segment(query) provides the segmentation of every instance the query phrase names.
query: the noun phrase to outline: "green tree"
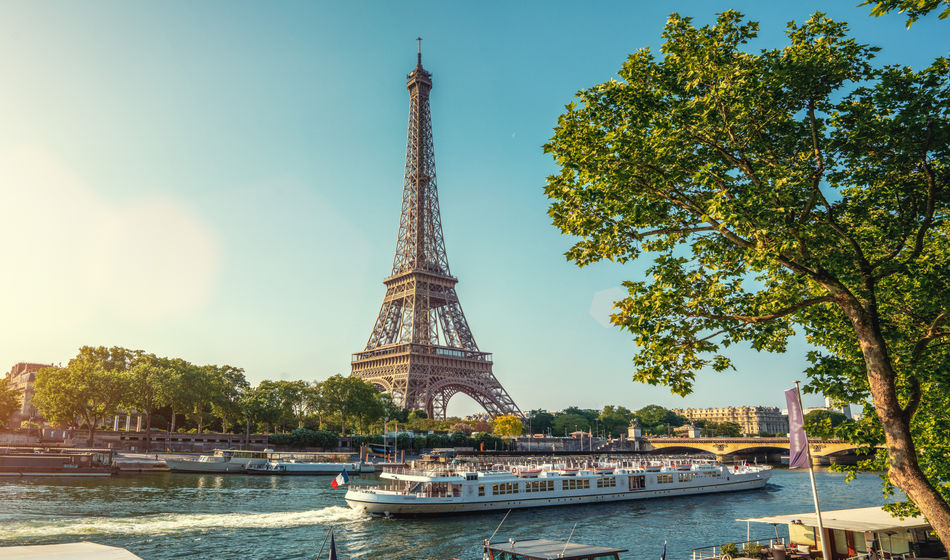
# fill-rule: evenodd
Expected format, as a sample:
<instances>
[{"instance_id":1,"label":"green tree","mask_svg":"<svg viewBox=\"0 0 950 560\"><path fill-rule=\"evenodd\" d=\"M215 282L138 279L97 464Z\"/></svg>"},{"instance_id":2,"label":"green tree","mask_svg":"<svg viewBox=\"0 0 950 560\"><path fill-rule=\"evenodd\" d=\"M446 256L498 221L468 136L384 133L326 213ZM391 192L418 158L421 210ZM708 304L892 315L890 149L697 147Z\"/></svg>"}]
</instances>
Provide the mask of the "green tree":
<instances>
[{"instance_id":1,"label":"green tree","mask_svg":"<svg viewBox=\"0 0 950 560\"><path fill-rule=\"evenodd\" d=\"M494 426L494 433L504 437L515 437L520 436L523 432L524 426L520 417L513 415L502 415L495 418L493 422Z\"/></svg>"},{"instance_id":2,"label":"green tree","mask_svg":"<svg viewBox=\"0 0 950 560\"><path fill-rule=\"evenodd\" d=\"M554 415L542 409L528 411L527 418L527 422L530 427L532 433L544 434L553 427L552 424L554 417Z\"/></svg>"},{"instance_id":3,"label":"green tree","mask_svg":"<svg viewBox=\"0 0 950 560\"><path fill-rule=\"evenodd\" d=\"M943 9L939 15L939 19L946 19L950 14L950 0L864 0L859 6L873 5L870 14L876 17L887 14L895 10L899 13L907 13L907 26L908 28L922 16L926 15L943 5Z\"/></svg>"},{"instance_id":4,"label":"green tree","mask_svg":"<svg viewBox=\"0 0 950 560\"><path fill-rule=\"evenodd\" d=\"M739 424L732 422L724 422L720 423L706 423L704 428L706 436L729 437L740 437L742 434L742 429Z\"/></svg>"},{"instance_id":5,"label":"green tree","mask_svg":"<svg viewBox=\"0 0 950 560\"><path fill-rule=\"evenodd\" d=\"M686 419L659 405L648 405L635 412L634 416L637 420L644 433L661 434L667 434L668 428L681 426L686 423Z\"/></svg>"},{"instance_id":6,"label":"green tree","mask_svg":"<svg viewBox=\"0 0 950 560\"><path fill-rule=\"evenodd\" d=\"M120 405L126 408L140 412L145 415L145 451L149 451L151 444L151 434L152 416L157 409L165 405L163 398L164 381L169 373L169 367L168 360L158 358L153 354L147 354L142 351L131 352L130 365L128 370L130 390Z\"/></svg>"},{"instance_id":7,"label":"green tree","mask_svg":"<svg viewBox=\"0 0 950 560\"><path fill-rule=\"evenodd\" d=\"M601 412L598 419L608 433L612 436L618 436L626 433L628 427L631 421L634 417L634 413L622 406L607 405Z\"/></svg>"},{"instance_id":8,"label":"green tree","mask_svg":"<svg viewBox=\"0 0 950 560\"><path fill-rule=\"evenodd\" d=\"M241 408L248 426L252 425L262 427L264 431L272 430L283 414L282 404L278 394L267 381L262 381L258 386L248 390L241 399Z\"/></svg>"},{"instance_id":9,"label":"green tree","mask_svg":"<svg viewBox=\"0 0 950 560\"><path fill-rule=\"evenodd\" d=\"M381 416L382 412L377 395L378 391L374 386L356 377L344 377L340 375L334 375L321 383L322 393L322 403L326 411L330 412L339 416L341 423L341 434L346 435L347 419L365 414L367 410L376 409Z\"/></svg>"},{"instance_id":10,"label":"green tree","mask_svg":"<svg viewBox=\"0 0 950 560\"><path fill-rule=\"evenodd\" d=\"M559 412L555 414L552 423L552 430L555 435L567 436L574 431L586 431L590 428L591 424L590 420L585 416L579 414Z\"/></svg>"},{"instance_id":11,"label":"green tree","mask_svg":"<svg viewBox=\"0 0 950 560\"><path fill-rule=\"evenodd\" d=\"M757 350L783 352L796 324L819 351L811 352L808 391L822 392L842 402L872 402L887 453L889 480L901 488L931 523L945 546L950 547L949 473L920 462L930 456L915 436L914 418L924 395L946 393L948 389L950 294L950 255L947 184L950 173L950 74L945 57L921 70L872 64L875 50L848 37L847 26L817 14L804 24L789 24L787 47L752 53L742 47L756 36L758 26L731 10L720 15L717 24L696 29L687 18L672 14L665 28L661 59L645 48L628 57L617 80L582 91L561 118L547 149L561 169L547 184L554 224L580 240L567 255L580 266L605 258L621 262L647 255L653 259L643 281L626 282L628 292L611 321L632 333L637 344L634 379L669 386L676 395L690 393L696 370L731 368L725 347L745 343Z\"/></svg>"},{"instance_id":12,"label":"green tree","mask_svg":"<svg viewBox=\"0 0 950 560\"><path fill-rule=\"evenodd\" d=\"M222 425L222 431L227 432L231 431L236 427L247 421L243 404L245 395L249 388L243 369L227 365L210 367L211 378L214 388L212 392L211 409L212 414L221 419Z\"/></svg>"},{"instance_id":13,"label":"green tree","mask_svg":"<svg viewBox=\"0 0 950 560\"><path fill-rule=\"evenodd\" d=\"M0 377L0 427L5 427L8 423L13 414L19 410L21 405L22 392L14 387L8 378L4 377Z\"/></svg>"},{"instance_id":14,"label":"green tree","mask_svg":"<svg viewBox=\"0 0 950 560\"><path fill-rule=\"evenodd\" d=\"M161 400L172 412L169 430L175 433L179 414L190 411L194 405L192 388L198 383L196 366L180 358L176 358L167 360L166 375L159 379L160 386Z\"/></svg>"},{"instance_id":15,"label":"green tree","mask_svg":"<svg viewBox=\"0 0 950 560\"><path fill-rule=\"evenodd\" d=\"M127 400L130 389L130 378L125 368L127 363L124 349L114 349L82 347L76 357L70 360L66 368L50 367L39 370L36 376L33 401L41 413L49 420L70 426L77 426L77 420L83 421L88 428L87 446L93 446L96 428L108 417L114 415L119 404Z\"/></svg>"}]
</instances>

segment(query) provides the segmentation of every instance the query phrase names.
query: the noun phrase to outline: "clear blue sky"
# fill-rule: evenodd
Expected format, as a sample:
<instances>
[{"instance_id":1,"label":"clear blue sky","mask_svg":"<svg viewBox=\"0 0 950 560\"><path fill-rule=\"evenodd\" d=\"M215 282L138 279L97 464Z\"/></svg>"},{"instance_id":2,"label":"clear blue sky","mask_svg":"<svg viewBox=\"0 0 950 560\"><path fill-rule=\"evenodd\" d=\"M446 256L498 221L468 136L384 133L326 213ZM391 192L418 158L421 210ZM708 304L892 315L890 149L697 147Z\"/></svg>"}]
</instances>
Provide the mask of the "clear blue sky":
<instances>
[{"instance_id":1,"label":"clear blue sky","mask_svg":"<svg viewBox=\"0 0 950 560\"><path fill-rule=\"evenodd\" d=\"M881 46L880 61L922 67L950 48L950 22L927 16L907 31L899 14L874 19L854 2L273 2L0 2L0 370L20 361L66 362L81 345L119 345L183 359L243 367L252 383L268 378L317 380L349 371L350 354L364 347L383 297L382 279L390 273L399 216L408 103L404 77L415 65L416 36L423 36L424 66L435 75L432 103L438 181L447 252L464 310L481 349L494 353L496 375L522 409L660 404L668 407L758 404L782 406L782 391L802 376L805 346L795 342L784 356L734 349L737 372L701 375L694 394L684 399L631 381L633 344L627 334L602 325L622 280L642 275L642 263L577 268L562 257L572 242L551 227L542 186L555 165L540 149L573 92L613 78L628 53L645 46L658 49L664 21L672 10L711 23L715 13L732 7L761 22L761 38L754 48L781 46L786 21L805 19L818 8L849 22L857 39ZM463 414L477 410L473 402L457 395L448 411Z\"/></svg>"}]
</instances>

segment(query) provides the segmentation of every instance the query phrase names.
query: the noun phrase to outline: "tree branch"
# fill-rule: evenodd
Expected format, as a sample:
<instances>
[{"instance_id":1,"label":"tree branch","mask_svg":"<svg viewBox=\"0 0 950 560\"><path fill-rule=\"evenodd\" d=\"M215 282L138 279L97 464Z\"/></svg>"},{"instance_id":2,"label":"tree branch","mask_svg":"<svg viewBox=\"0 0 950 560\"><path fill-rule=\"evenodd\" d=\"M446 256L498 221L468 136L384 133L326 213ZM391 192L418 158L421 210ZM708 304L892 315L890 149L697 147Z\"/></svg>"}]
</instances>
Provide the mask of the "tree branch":
<instances>
[{"instance_id":1,"label":"tree branch","mask_svg":"<svg viewBox=\"0 0 950 560\"><path fill-rule=\"evenodd\" d=\"M688 316L717 320L730 320L737 321L749 324L755 324L769 321L781 318L817 304L826 303L833 301L833 296L829 295L809 299L769 314L755 316L737 315L720 315L699 313Z\"/></svg>"}]
</instances>

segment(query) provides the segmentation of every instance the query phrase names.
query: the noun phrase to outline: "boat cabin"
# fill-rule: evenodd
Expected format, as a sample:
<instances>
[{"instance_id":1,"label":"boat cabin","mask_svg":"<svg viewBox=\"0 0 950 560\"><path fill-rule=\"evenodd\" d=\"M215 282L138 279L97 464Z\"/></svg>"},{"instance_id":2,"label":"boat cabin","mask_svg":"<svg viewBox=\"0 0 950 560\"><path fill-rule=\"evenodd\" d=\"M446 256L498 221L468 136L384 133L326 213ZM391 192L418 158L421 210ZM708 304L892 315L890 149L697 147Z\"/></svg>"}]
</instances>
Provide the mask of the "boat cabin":
<instances>
[{"instance_id":1,"label":"boat cabin","mask_svg":"<svg viewBox=\"0 0 950 560\"><path fill-rule=\"evenodd\" d=\"M947 558L947 555L926 519L922 517L896 518L881 507L869 507L843 510L822 511L822 523L833 560L841 560L853 558ZM774 526L787 524L789 537L788 545L789 557L801 556L810 557L821 556L815 512L739 519L746 522L767 523Z\"/></svg>"},{"instance_id":2,"label":"boat cabin","mask_svg":"<svg viewBox=\"0 0 950 560\"><path fill-rule=\"evenodd\" d=\"M620 554L628 550L543 539L529 539L517 541L511 538L507 541L495 543L486 543L484 550L484 558L490 560L618 560Z\"/></svg>"}]
</instances>

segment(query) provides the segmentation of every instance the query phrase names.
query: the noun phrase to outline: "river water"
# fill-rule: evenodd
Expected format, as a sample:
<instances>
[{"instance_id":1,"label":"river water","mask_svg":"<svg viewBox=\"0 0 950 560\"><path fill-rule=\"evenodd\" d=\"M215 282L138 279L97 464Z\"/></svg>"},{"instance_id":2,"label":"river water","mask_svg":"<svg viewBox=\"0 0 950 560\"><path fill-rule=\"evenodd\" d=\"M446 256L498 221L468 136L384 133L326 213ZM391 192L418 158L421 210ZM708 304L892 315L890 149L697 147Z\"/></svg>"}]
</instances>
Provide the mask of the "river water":
<instances>
[{"instance_id":1,"label":"river water","mask_svg":"<svg viewBox=\"0 0 950 560\"><path fill-rule=\"evenodd\" d=\"M481 541L492 533L505 512L432 519L391 519L363 517L344 505L344 489L331 490L329 477L283 477L160 473L118 476L107 479L0 479L0 546L72 542L82 540L124 547L147 560L180 558L237 559L315 559L329 525L335 528L337 549L340 559L481 559ZM746 525L735 518L814 511L807 472L778 469L765 489L725 494L513 511L495 538L545 538L565 540L576 522L573 541L630 549L622 558L659 558L664 541L668 541L668 559L687 559L692 548L746 539ZM868 473L847 484L842 473L820 472L816 474L823 510L880 505L883 501L879 476ZM752 538L774 535L772 525L752 524ZM376 484L376 477L351 477L351 484Z\"/></svg>"}]
</instances>

